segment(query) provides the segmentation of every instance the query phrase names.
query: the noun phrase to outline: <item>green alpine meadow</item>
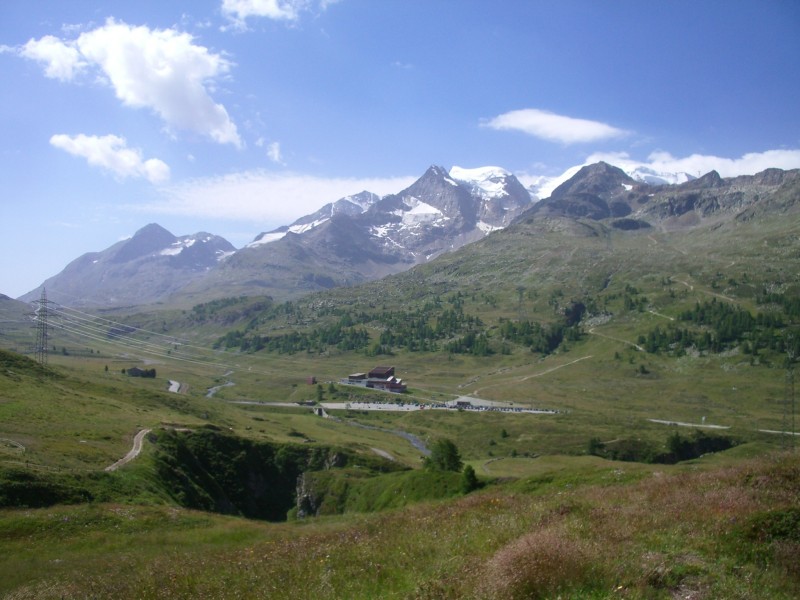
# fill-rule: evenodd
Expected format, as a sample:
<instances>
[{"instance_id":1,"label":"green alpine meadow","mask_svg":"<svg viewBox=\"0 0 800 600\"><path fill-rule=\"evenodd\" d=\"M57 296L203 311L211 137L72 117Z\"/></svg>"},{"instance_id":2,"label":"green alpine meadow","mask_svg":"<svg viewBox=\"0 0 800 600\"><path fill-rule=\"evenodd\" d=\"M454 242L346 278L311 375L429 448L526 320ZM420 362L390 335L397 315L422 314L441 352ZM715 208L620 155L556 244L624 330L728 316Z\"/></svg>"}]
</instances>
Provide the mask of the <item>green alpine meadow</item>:
<instances>
[{"instance_id":1,"label":"green alpine meadow","mask_svg":"<svg viewBox=\"0 0 800 600\"><path fill-rule=\"evenodd\" d=\"M800 342L800 179L794 170L732 184L724 180L660 187L654 200L647 191L599 186L621 174L605 165L589 169L506 227L423 264L371 281L280 297L199 289L154 304L77 309L41 298L32 306L3 296L0 372L0 596L11 599L115 598L504 599L788 599L800 595L800 460L795 375Z\"/></svg>"}]
</instances>

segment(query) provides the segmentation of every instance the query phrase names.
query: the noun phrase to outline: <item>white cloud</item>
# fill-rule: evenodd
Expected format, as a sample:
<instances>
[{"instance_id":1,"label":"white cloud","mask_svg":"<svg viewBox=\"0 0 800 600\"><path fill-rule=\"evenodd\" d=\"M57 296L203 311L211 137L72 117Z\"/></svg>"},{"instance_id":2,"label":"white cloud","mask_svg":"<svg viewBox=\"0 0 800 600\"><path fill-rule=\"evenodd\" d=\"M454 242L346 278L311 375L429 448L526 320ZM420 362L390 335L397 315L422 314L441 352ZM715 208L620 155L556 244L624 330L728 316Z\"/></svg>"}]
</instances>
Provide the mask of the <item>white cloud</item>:
<instances>
[{"instance_id":1,"label":"white cloud","mask_svg":"<svg viewBox=\"0 0 800 600\"><path fill-rule=\"evenodd\" d=\"M53 36L47 35L38 40L31 39L19 50L19 54L24 57L44 64L45 74L48 78L70 81L87 66L74 44L68 44Z\"/></svg>"},{"instance_id":2,"label":"white cloud","mask_svg":"<svg viewBox=\"0 0 800 600\"><path fill-rule=\"evenodd\" d=\"M242 22L249 17L263 17L278 20L297 20L300 11L308 4L307 0L223 0L221 9L224 15L238 23Z\"/></svg>"},{"instance_id":3,"label":"white cloud","mask_svg":"<svg viewBox=\"0 0 800 600\"><path fill-rule=\"evenodd\" d=\"M748 153L738 158L729 158L710 155L694 154L684 157L674 157L669 152L659 151L651 153L645 161L637 161L624 152L616 153L595 153L588 157L586 164L604 161L627 170L642 166L663 173L685 173L697 177L715 169L722 177L733 177L741 175L751 175L769 168L791 169L800 168L800 150L768 150L763 152Z\"/></svg>"},{"instance_id":4,"label":"white cloud","mask_svg":"<svg viewBox=\"0 0 800 600\"><path fill-rule=\"evenodd\" d=\"M73 137L65 134L58 134L51 137L50 144L71 154L85 158L90 165L102 168L111 171L120 178L144 178L153 183L161 183L167 181L170 176L170 170L167 164L158 159L152 159L144 160L139 149L128 148L125 139L114 135L98 136L89 136L82 134Z\"/></svg>"},{"instance_id":5,"label":"white cloud","mask_svg":"<svg viewBox=\"0 0 800 600\"><path fill-rule=\"evenodd\" d=\"M280 142L273 142L268 145L267 150L267 155L270 160L276 163L281 165L285 164L283 158L281 151Z\"/></svg>"},{"instance_id":6,"label":"white cloud","mask_svg":"<svg viewBox=\"0 0 800 600\"><path fill-rule=\"evenodd\" d=\"M152 108L170 127L194 131L208 136L220 143L232 143L238 147L242 144L239 135L224 106L213 101L206 88L209 82L229 71L230 63L220 55L209 52L207 48L194 44L192 36L172 29L152 30L145 26L133 27L110 19L103 27L81 35L76 43L85 57L101 67L113 87L118 98L127 106Z\"/></svg>"},{"instance_id":7,"label":"white cloud","mask_svg":"<svg viewBox=\"0 0 800 600\"><path fill-rule=\"evenodd\" d=\"M496 130L516 130L545 140L567 144L593 142L626 136L630 132L599 122L560 115L537 109L522 109L504 113L486 121L483 125Z\"/></svg>"},{"instance_id":8,"label":"white cloud","mask_svg":"<svg viewBox=\"0 0 800 600\"><path fill-rule=\"evenodd\" d=\"M381 195L399 192L415 181L417 177L373 178L329 178L293 173L273 173L262 171L251 171L223 176L199 179L162 189L162 201L131 207L136 210L165 214L245 221L265 224L272 227L289 223L300 217L315 211L327 203L366 190Z\"/></svg>"},{"instance_id":9,"label":"white cloud","mask_svg":"<svg viewBox=\"0 0 800 600\"><path fill-rule=\"evenodd\" d=\"M233 26L239 29L246 29L246 20L251 17L270 19L289 22L294 22L298 20L302 12L311 11L315 9L324 10L329 6L337 2L339 0L223 0L221 7L222 14L232 22Z\"/></svg>"},{"instance_id":10,"label":"white cloud","mask_svg":"<svg viewBox=\"0 0 800 600\"><path fill-rule=\"evenodd\" d=\"M104 25L82 34L75 41L64 41L52 36L30 41L18 51L21 56L44 63L46 76L67 81L75 80L77 73L91 66L99 69L114 91L118 99L129 107L151 109L164 121L168 128L197 132L223 144L229 143L239 147L242 143L236 127L222 104L215 103L208 92L215 81L229 72L232 64L222 56L211 52L205 47L195 44L192 35L172 29L151 29L145 26L135 27L110 19Z\"/></svg>"}]
</instances>

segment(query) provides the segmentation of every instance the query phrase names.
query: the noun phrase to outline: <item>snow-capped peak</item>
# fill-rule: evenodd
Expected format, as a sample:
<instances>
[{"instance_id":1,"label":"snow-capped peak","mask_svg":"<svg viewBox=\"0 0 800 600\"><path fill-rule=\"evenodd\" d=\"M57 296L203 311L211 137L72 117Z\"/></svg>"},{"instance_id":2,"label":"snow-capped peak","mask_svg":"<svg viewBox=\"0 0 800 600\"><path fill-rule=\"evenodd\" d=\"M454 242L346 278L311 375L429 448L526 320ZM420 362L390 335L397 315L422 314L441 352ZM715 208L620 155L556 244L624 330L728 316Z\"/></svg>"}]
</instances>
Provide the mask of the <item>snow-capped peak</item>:
<instances>
[{"instance_id":1,"label":"snow-capped peak","mask_svg":"<svg viewBox=\"0 0 800 600\"><path fill-rule=\"evenodd\" d=\"M638 181L652 185L667 185L684 183L696 178L684 172L670 173L657 171L651 168L643 166L638 166L631 169L622 168L630 177Z\"/></svg>"},{"instance_id":2,"label":"snow-capped peak","mask_svg":"<svg viewBox=\"0 0 800 600\"><path fill-rule=\"evenodd\" d=\"M367 192L361 192L361 193L344 197L338 202L346 201L360 208L362 213L365 211L374 204L378 197L374 194Z\"/></svg>"},{"instance_id":3,"label":"snow-capped peak","mask_svg":"<svg viewBox=\"0 0 800 600\"><path fill-rule=\"evenodd\" d=\"M540 200L548 198L556 188L576 175L584 165L577 165L568 169L560 175L556 176L539 176L535 178L527 178L528 190L535 199Z\"/></svg>"},{"instance_id":4,"label":"snow-capped peak","mask_svg":"<svg viewBox=\"0 0 800 600\"><path fill-rule=\"evenodd\" d=\"M505 181L511 174L503 168L494 166L489 166L469 169L457 166L453 166L449 173L450 177L457 181L470 187L472 191L484 198L494 198L506 194Z\"/></svg>"}]
</instances>

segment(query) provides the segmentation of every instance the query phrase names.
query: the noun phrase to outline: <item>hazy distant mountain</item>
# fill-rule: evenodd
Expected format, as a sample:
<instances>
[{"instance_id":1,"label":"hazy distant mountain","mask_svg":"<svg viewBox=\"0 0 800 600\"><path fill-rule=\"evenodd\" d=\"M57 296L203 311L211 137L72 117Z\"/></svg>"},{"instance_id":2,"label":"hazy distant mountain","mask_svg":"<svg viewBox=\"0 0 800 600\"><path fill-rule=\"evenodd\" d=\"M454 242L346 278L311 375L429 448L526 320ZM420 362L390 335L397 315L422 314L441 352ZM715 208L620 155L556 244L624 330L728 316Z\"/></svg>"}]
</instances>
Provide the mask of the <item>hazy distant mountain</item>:
<instances>
[{"instance_id":1,"label":"hazy distant mountain","mask_svg":"<svg viewBox=\"0 0 800 600\"><path fill-rule=\"evenodd\" d=\"M225 257L234 252L235 248L224 238L204 232L178 237L156 224L149 224L138 231L130 238L119 242L105 250L85 254L73 261L59 274L46 280L40 287L22 296L20 300L31 301L39 298L43 286L47 289L48 299L74 306L113 306L146 304L162 300L191 281L203 277Z\"/></svg>"}]
</instances>

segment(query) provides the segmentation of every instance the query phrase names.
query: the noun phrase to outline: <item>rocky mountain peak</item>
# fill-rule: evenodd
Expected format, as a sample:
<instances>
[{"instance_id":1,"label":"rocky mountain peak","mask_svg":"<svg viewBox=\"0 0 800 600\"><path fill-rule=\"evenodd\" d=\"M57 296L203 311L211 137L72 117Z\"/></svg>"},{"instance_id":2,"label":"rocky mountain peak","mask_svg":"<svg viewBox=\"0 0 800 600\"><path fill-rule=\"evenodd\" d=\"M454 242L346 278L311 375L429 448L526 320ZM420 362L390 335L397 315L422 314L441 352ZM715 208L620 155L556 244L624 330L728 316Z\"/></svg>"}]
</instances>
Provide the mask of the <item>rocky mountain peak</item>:
<instances>
[{"instance_id":1,"label":"rocky mountain peak","mask_svg":"<svg viewBox=\"0 0 800 600\"><path fill-rule=\"evenodd\" d=\"M433 178L438 179L445 178L449 178L449 172L444 167L436 165L431 165L426 171L420 179Z\"/></svg>"},{"instance_id":2,"label":"rocky mountain peak","mask_svg":"<svg viewBox=\"0 0 800 600\"><path fill-rule=\"evenodd\" d=\"M556 188L550 198L556 198L578 194L587 194L600 195L618 191L624 186L632 187L640 185L637 181L630 177L621 169L604 162L600 162L582 167L574 176Z\"/></svg>"},{"instance_id":3,"label":"rocky mountain peak","mask_svg":"<svg viewBox=\"0 0 800 600\"><path fill-rule=\"evenodd\" d=\"M686 184L687 189L710 189L722 187L726 184L717 171L713 170L704 175Z\"/></svg>"},{"instance_id":4,"label":"rocky mountain peak","mask_svg":"<svg viewBox=\"0 0 800 600\"><path fill-rule=\"evenodd\" d=\"M419 179L406 189L393 196L401 200L404 205L411 209L415 203L421 201L441 211L448 217L459 217L469 213L474 200L467 188L461 186L451 177L446 169L440 166L431 166Z\"/></svg>"},{"instance_id":5,"label":"rocky mountain peak","mask_svg":"<svg viewBox=\"0 0 800 600\"><path fill-rule=\"evenodd\" d=\"M169 246L177 240L174 235L161 226L155 223L151 223L140 229L129 239L120 243L117 250L112 259L113 262L118 263L127 262L136 258L150 254Z\"/></svg>"}]
</instances>

